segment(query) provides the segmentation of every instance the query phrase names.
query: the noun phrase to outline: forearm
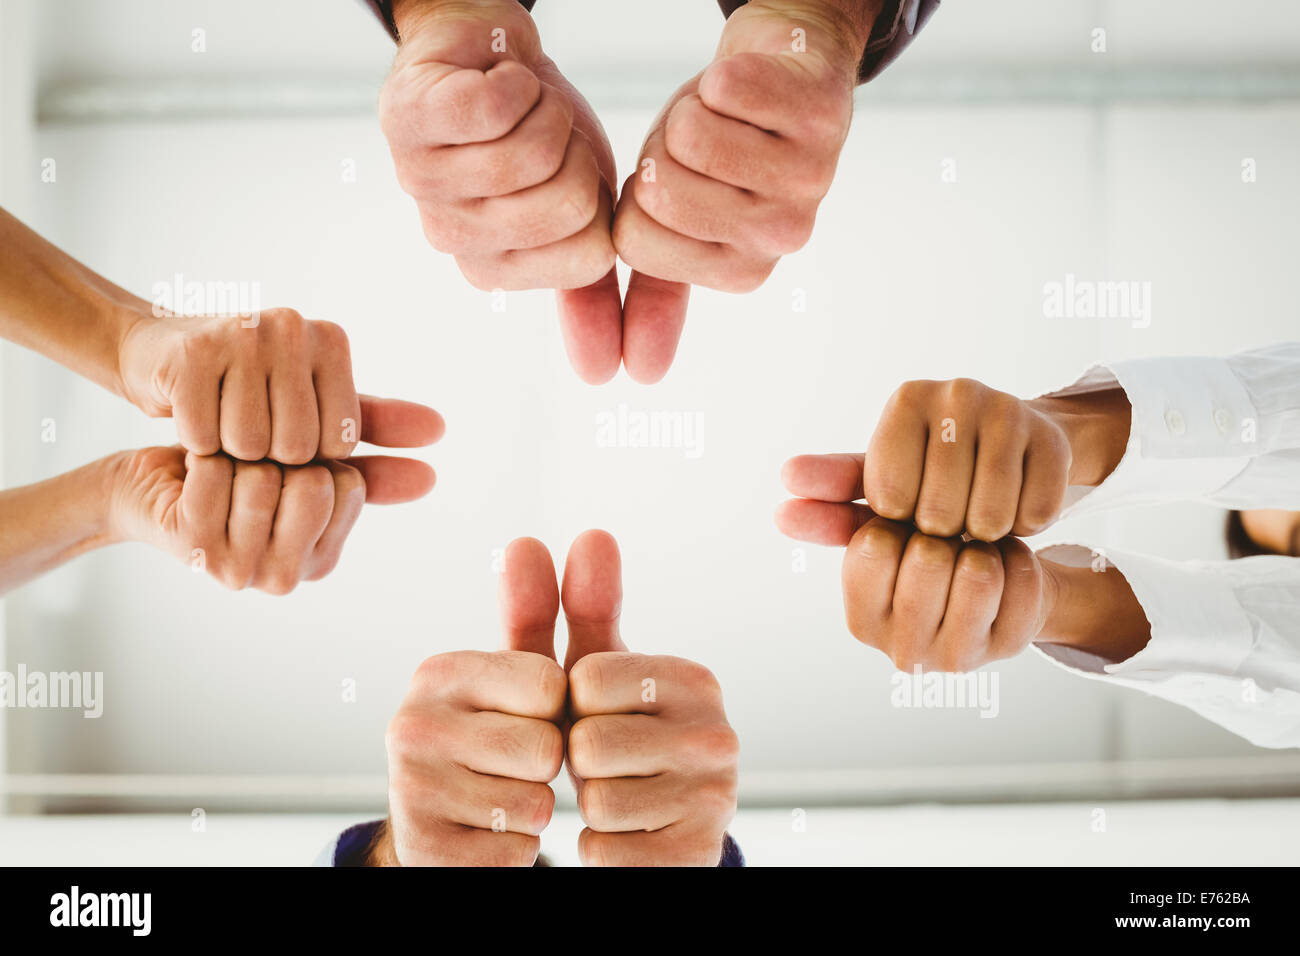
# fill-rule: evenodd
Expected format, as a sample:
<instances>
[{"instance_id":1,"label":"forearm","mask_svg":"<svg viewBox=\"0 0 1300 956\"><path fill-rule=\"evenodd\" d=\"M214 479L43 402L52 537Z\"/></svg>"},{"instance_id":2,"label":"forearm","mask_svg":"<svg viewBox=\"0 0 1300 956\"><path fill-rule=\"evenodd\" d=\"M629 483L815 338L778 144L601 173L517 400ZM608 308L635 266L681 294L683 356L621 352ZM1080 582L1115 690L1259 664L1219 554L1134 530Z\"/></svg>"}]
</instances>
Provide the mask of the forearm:
<instances>
[{"instance_id":1,"label":"forearm","mask_svg":"<svg viewBox=\"0 0 1300 956\"><path fill-rule=\"evenodd\" d=\"M1094 654L1113 662L1125 661L1144 648L1150 640L1151 626L1142 607L1121 571L1098 556L1093 566L1073 567L1041 559L1046 581L1048 612L1046 620L1036 640L1039 644L1059 644Z\"/></svg>"},{"instance_id":2,"label":"forearm","mask_svg":"<svg viewBox=\"0 0 1300 956\"><path fill-rule=\"evenodd\" d=\"M1117 386L1106 390L1061 397L1048 396L1032 400L1028 404L1054 421L1064 432L1069 442L1072 456L1069 478L1070 485L1096 486L1109 476L1124 456L1131 429L1131 407L1124 390Z\"/></svg>"},{"instance_id":3,"label":"forearm","mask_svg":"<svg viewBox=\"0 0 1300 956\"><path fill-rule=\"evenodd\" d=\"M110 524L109 511L113 497L114 477L119 466L119 456L114 455L45 481L0 492L0 595L84 553L117 540Z\"/></svg>"},{"instance_id":4,"label":"forearm","mask_svg":"<svg viewBox=\"0 0 1300 956\"><path fill-rule=\"evenodd\" d=\"M0 209L0 245L6 252L0 259L0 336L39 352L117 394L122 394L118 365L119 344L129 327L149 306L70 257Z\"/></svg>"}]
</instances>

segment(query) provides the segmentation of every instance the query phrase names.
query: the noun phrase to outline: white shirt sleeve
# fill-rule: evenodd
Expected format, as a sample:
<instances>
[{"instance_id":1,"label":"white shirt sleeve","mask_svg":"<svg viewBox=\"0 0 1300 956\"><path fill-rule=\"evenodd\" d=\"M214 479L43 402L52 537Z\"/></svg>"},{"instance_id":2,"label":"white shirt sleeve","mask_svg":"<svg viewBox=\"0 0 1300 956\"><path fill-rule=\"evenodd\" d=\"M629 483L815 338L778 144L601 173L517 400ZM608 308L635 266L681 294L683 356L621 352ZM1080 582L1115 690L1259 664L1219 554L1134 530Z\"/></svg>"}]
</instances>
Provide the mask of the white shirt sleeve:
<instances>
[{"instance_id":1,"label":"white shirt sleeve","mask_svg":"<svg viewBox=\"0 0 1300 956\"><path fill-rule=\"evenodd\" d=\"M1098 487L1071 487L1061 518L1111 507L1182 500L1200 501L1227 508L1271 508L1300 510L1300 343L1285 343L1221 358L1175 357L1133 359L1094 367L1073 385L1050 395L1069 396L1121 386L1133 409L1128 448L1116 469Z\"/></svg>"},{"instance_id":2,"label":"white shirt sleeve","mask_svg":"<svg viewBox=\"0 0 1300 956\"><path fill-rule=\"evenodd\" d=\"M1036 650L1061 667L1086 677L1142 691L1188 708L1258 746L1271 748L1300 747L1300 558L1261 556L1228 561L1174 561L1122 552L1095 552L1071 543L1044 548L1039 556L1066 566L1103 568L1095 556L1101 554L1123 574L1152 626L1148 646L1125 661L1117 662L1060 645L1034 644Z\"/></svg>"}]
</instances>

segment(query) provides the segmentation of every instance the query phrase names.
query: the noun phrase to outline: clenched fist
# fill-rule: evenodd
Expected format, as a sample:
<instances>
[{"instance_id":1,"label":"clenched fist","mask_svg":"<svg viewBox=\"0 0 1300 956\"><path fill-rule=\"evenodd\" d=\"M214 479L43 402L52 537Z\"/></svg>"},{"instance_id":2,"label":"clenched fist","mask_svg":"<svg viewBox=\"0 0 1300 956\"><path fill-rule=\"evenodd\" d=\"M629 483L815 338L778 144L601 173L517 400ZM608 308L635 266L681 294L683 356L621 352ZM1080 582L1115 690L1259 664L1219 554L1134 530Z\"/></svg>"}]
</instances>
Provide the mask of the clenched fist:
<instances>
[{"instance_id":1,"label":"clenched fist","mask_svg":"<svg viewBox=\"0 0 1300 956\"><path fill-rule=\"evenodd\" d=\"M550 819L555 799L550 786L566 754L587 826L580 838L580 855L587 865L719 864L725 828L735 809L737 739L726 721L716 681L703 667L681 659L627 654L618 631L621 596L620 558L616 542L605 532L588 531L570 548L561 587L546 547L534 539L517 539L507 548L499 592L506 648L495 653L459 652L432 657L422 665L388 733L390 816L368 861L373 865L531 865L537 860L540 833ZM564 668L557 663L554 625L562 607L569 631Z\"/></svg>"},{"instance_id":2,"label":"clenched fist","mask_svg":"<svg viewBox=\"0 0 1300 956\"><path fill-rule=\"evenodd\" d=\"M621 355L621 307L610 228L616 182L612 150L592 109L544 54L532 16L515 0L398 0L394 12L402 43L380 99L380 122L392 152L400 185L416 200L425 235L434 248L454 255L463 275L480 290L557 288L562 329L572 364L586 382L604 382L617 372Z\"/></svg>"},{"instance_id":3,"label":"clenched fist","mask_svg":"<svg viewBox=\"0 0 1300 956\"><path fill-rule=\"evenodd\" d=\"M333 323L307 320L291 309L271 309L244 316L140 316L130 325L119 346L118 367L123 395L149 415L174 417L181 446L197 455L224 454L243 461L273 460L286 465L301 465L316 459L341 459L354 451L363 431L362 402L354 387L347 333ZM380 400L369 400L370 413L383 415L390 404Z\"/></svg>"},{"instance_id":4,"label":"clenched fist","mask_svg":"<svg viewBox=\"0 0 1300 956\"><path fill-rule=\"evenodd\" d=\"M909 382L899 387L888 401L865 454L800 455L785 463L781 478L789 491L800 498L784 504L777 523L801 529L795 536L818 542L841 543L871 514L912 523L926 534L944 537L966 534L981 541L1036 534L1052 523L1062 509L1069 485L1094 486L1104 480L1122 459L1129 434L1130 405L1122 389L1022 400L969 379Z\"/></svg>"},{"instance_id":5,"label":"clenched fist","mask_svg":"<svg viewBox=\"0 0 1300 956\"><path fill-rule=\"evenodd\" d=\"M365 503L399 503L419 498L431 489L435 475L429 466L416 460L383 456L364 456L300 466L240 461L224 455L200 456L178 447L156 447L115 455L109 492L110 538L146 542L172 554L232 589L251 587L274 594L287 594L302 580L319 580L336 566L345 540ZM375 416L363 440L385 444L384 423L407 445L430 444L440 436L443 422L432 409L401 402L388 406L383 418Z\"/></svg>"},{"instance_id":6,"label":"clenched fist","mask_svg":"<svg viewBox=\"0 0 1300 956\"><path fill-rule=\"evenodd\" d=\"M809 3L804 0L752 0L732 13L725 26L713 63L677 91L655 121L643 145L638 167L624 183L612 231L619 256L633 269L624 304L624 362L631 377L642 382L657 382L671 365L684 320L690 283L730 292L749 292L763 283L781 256L801 248L811 235L818 206L829 189L849 127L858 66L876 4Z\"/></svg>"}]
</instances>

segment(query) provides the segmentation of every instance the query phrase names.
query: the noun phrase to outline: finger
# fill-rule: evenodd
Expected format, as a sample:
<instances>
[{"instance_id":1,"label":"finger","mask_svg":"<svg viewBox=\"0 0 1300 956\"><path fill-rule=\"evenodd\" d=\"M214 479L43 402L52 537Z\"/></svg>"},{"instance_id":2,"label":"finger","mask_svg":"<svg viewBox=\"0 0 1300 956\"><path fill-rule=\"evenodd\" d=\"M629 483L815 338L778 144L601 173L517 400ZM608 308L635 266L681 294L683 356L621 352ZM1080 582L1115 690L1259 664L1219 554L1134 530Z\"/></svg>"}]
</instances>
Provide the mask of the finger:
<instances>
[{"instance_id":1,"label":"finger","mask_svg":"<svg viewBox=\"0 0 1300 956\"><path fill-rule=\"evenodd\" d=\"M333 477L328 469L318 466L283 468L283 483L266 556L253 580L254 586L274 594L286 594L293 590L302 578L309 558L329 523L335 498Z\"/></svg>"},{"instance_id":2,"label":"finger","mask_svg":"<svg viewBox=\"0 0 1300 956\"><path fill-rule=\"evenodd\" d=\"M190 530L197 540L180 542L186 558L193 548L225 543L228 519L231 512L232 480L235 466L233 461L225 455L202 456L187 452L184 456L184 477L179 505L181 519L179 527Z\"/></svg>"},{"instance_id":3,"label":"finger","mask_svg":"<svg viewBox=\"0 0 1300 956\"><path fill-rule=\"evenodd\" d=\"M588 827L581 831L579 838L579 854L584 866L703 866L716 867L721 859L722 838L720 829L716 838L711 835L705 839L692 832L685 823L677 823L653 832L600 833Z\"/></svg>"},{"instance_id":4,"label":"finger","mask_svg":"<svg viewBox=\"0 0 1300 956\"><path fill-rule=\"evenodd\" d=\"M546 783L469 772L454 774L436 784L438 799L436 808L430 808L441 818L461 825L488 832L493 836L512 834L539 835L550 821L554 808L555 794Z\"/></svg>"},{"instance_id":5,"label":"finger","mask_svg":"<svg viewBox=\"0 0 1300 956\"><path fill-rule=\"evenodd\" d=\"M629 777L609 779L586 779L578 791L577 797L580 813L586 826L597 833L621 833L641 831L656 831L690 817L695 790L690 781L669 777Z\"/></svg>"},{"instance_id":6,"label":"finger","mask_svg":"<svg viewBox=\"0 0 1300 956\"><path fill-rule=\"evenodd\" d=\"M529 188L502 196L479 199L468 206L421 206L434 232L430 241L461 254L488 253L499 250L537 249L582 233L595 219L601 207L601 194L604 187L591 150L585 139L575 131L571 134L568 148L560 168L551 178ZM435 239L451 235L453 241L438 243Z\"/></svg>"},{"instance_id":7,"label":"finger","mask_svg":"<svg viewBox=\"0 0 1300 956\"><path fill-rule=\"evenodd\" d=\"M512 291L541 288L562 289L582 289L600 280L614 267L616 256L610 234L611 199L607 189L601 189L597 214L583 230L557 242L537 248L508 250L488 254L474 253L456 256L457 265L470 283L479 289Z\"/></svg>"},{"instance_id":8,"label":"finger","mask_svg":"<svg viewBox=\"0 0 1300 956\"><path fill-rule=\"evenodd\" d=\"M221 389L219 380L215 377L193 374L179 377L170 399L179 441L185 449L198 455L214 455L221 451L220 416Z\"/></svg>"},{"instance_id":9,"label":"finger","mask_svg":"<svg viewBox=\"0 0 1300 956\"><path fill-rule=\"evenodd\" d=\"M482 775L545 783L555 778L562 764L564 755L564 740L558 725L548 720L492 711L459 711L457 717L438 731L448 739L441 749L450 760Z\"/></svg>"},{"instance_id":10,"label":"finger","mask_svg":"<svg viewBox=\"0 0 1300 956\"><path fill-rule=\"evenodd\" d=\"M281 495L283 479L281 467L269 462L237 462L234 467L230 482L230 507L227 532L230 550L227 584L238 589L252 584L267 556L274 522Z\"/></svg>"},{"instance_id":11,"label":"finger","mask_svg":"<svg viewBox=\"0 0 1300 956\"><path fill-rule=\"evenodd\" d=\"M543 83L539 100L521 121L505 135L492 141L422 150L423 161L403 164L399 167L402 189L419 199L461 200L508 195L548 181L559 171L566 155L572 132L573 107L570 100L552 86Z\"/></svg>"},{"instance_id":12,"label":"finger","mask_svg":"<svg viewBox=\"0 0 1300 956\"><path fill-rule=\"evenodd\" d=\"M670 282L698 284L724 292L747 293L759 287L774 267L778 257L745 257L729 245L705 242L678 234L655 220L640 208L633 195L637 173L624 183L613 228L613 244L619 255L633 270Z\"/></svg>"},{"instance_id":13,"label":"finger","mask_svg":"<svg viewBox=\"0 0 1300 956\"><path fill-rule=\"evenodd\" d=\"M895 392L885 409L879 424L873 433L864 460L863 482L866 501L878 514L895 521L909 521L914 517L923 475L927 465L926 450L929 439L929 425L922 411Z\"/></svg>"},{"instance_id":14,"label":"finger","mask_svg":"<svg viewBox=\"0 0 1300 956\"><path fill-rule=\"evenodd\" d=\"M222 449L231 456L246 461L258 461L267 457L270 449L271 433L270 409L266 376L262 370L239 364L227 370L221 385L220 414L220 430Z\"/></svg>"},{"instance_id":15,"label":"finger","mask_svg":"<svg viewBox=\"0 0 1300 956\"><path fill-rule=\"evenodd\" d=\"M996 544L1002 556L1004 582L1000 604L991 629L990 658L999 659L1017 655L1036 636L1041 624L1039 617L1042 589L1040 564L1031 549L1017 538L1004 538Z\"/></svg>"},{"instance_id":16,"label":"finger","mask_svg":"<svg viewBox=\"0 0 1300 956\"><path fill-rule=\"evenodd\" d=\"M788 537L801 541L833 547L846 547L858 530L876 516L869 507L856 503L829 502L806 499L791 499L781 504L776 513L776 523L779 530Z\"/></svg>"},{"instance_id":17,"label":"finger","mask_svg":"<svg viewBox=\"0 0 1300 956\"><path fill-rule=\"evenodd\" d=\"M654 384L665 376L673 361L683 329L690 292L690 285L656 278L639 271L632 271L622 309L623 337L623 362L632 379L642 384Z\"/></svg>"},{"instance_id":18,"label":"finger","mask_svg":"<svg viewBox=\"0 0 1300 956\"><path fill-rule=\"evenodd\" d=\"M1023 442L993 435L986 436L982 430L975 454L974 472L964 525L965 530L974 538L983 541L996 541L1011 532L1021 494L1022 463L1025 453Z\"/></svg>"},{"instance_id":19,"label":"finger","mask_svg":"<svg viewBox=\"0 0 1300 956\"><path fill-rule=\"evenodd\" d=\"M673 738L660 718L643 714L620 713L584 717L571 726L568 738L567 755L570 768L580 777L587 780L605 777L648 777L668 772L675 766Z\"/></svg>"},{"instance_id":20,"label":"finger","mask_svg":"<svg viewBox=\"0 0 1300 956\"><path fill-rule=\"evenodd\" d=\"M588 654L609 651L621 651L626 649L619 635L619 622L622 602L621 559L616 540L605 531L589 530L578 537L570 547L566 560L561 596L568 629L565 668L570 669L576 661Z\"/></svg>"},{"instance_id":21,"label":"finger","mask_svg":"<svg viewBox=\"0 0 1300 956\"><path fill-rule=\"evenodd\" d=\"M864 498L863 476L865 455L842 453L819 455L802 455L791 458L784 464L781 474L782 483L791 494L804 498L815 499L826 502L851 502Z\"/></svg>"},{"instance_id":22,"label":"finger","mask_svg":"<svg viewBox=\"0 0 1300 956\"><path fill-rule=\"evenodd\" d=\"M664 129L664 146L668 155L683 166L711 179L748 191L770 193L779 185L788 188L789 171L798 167L791 144L749 123L737 120L709 109L698 94L688 94L678 100L669 111Z\"/></svg>"},{"instance_id":23,"label":"finger","mask_svg":"<svg viewBox=\"0 0 1300 956\"><path fill-rule=\"evenodd\" d=\"M532 652L506 650L493 652L462 651L426 659L413 678L407 696L407 706L424 707L433 700L447 700L464 707L554 722L563 717L568 684L564 672L551 657ZM414 726L422 732L427 727L437 730L437 722L416 721ZM430 747L416 747L419 752L437 752L436 740L430 737Z\"/></svg>"},{"instance_id":24,"label":"finger","mask_svg":"<svg viewBox=\"0 0 1300 956\"><path fill-rule=\"evenodd\" d=\"M365 503L382 505L405 503L424 497L433 487L436 481L436 474L428 464L417 460L390 456L355 456L342 460L343 464L353 467L360 473L365 483Z\"/></svg>"},{"instance_id":25,"label":"finger","mask_svg":"<svg viewBox=\"0 0 1300 956\"><path fill-rule=\"evenodd\" d=\"M319 446L316 457L327 459L345 458L354 451L361 435L362 421L361 404L354 385L350 349L346 334L342 328L331 323L313 322L313 331L316 338L313 379L319 416Z\"/></svg>"},{"instance_id":26,"label":"finger","mask_svg":"<svg viewBox=\"0 0 1300 956\"><path fill-rule=\"evenodd\" d=\"M1061 509L1068 486L1071 455L1068 443L1059 431L1038 430L1032 435L1025 452L1023 462L1023 482L1012 531L1017 537L1039 533L1055 520Z\"/></svg>"},{"instance_id":27,"label":"finger","mask_svg":"<svg viewBox=\"0 0 1300 956\"><path fill-rule=\"evenodd\" d=\"M991 626L997 614L1003 587L1002 555L995 546L981 542L970 542L958 553L944 616L930 657L940 671L963 672L979 668L988 658Z\"/></svg>"},{"instance_id":28,"label":"finger","mask_svg":"<svg viewBox=\"0 0 1300 956\"><path fill-rule=\"evenodd\" d=\"M902 643L890 649L895 660L924 661L935 639L946 609L956 557L961 543L956 539L940 538L918 533L912 535L905 548L895 584L891 620L896 625L892 631Z\"/></svg>"},{"instance_id":29,"label":"finger","mask_svg":"<svg viewBox=\"0 0 1300 956\"><path fill-rule=\"evenodd\" d=\"M396 399L379 398L360 394L361 441L389 448L422 447L436 443L445 433L445 424L441 416L431 408L420 404Z\"/></svg>"},{"instance_id":30,"label":"finger","mask_svg":"<svg viewBox=\"0 0 1300 956\"><path fill-rule=\"evenodd\" d=\"M897 576L907 542L912 533L910 526L879 518L867 522L855 532L846 550L842 565L843 601L849 630L859 640L871 646L883 648L885 625L893 611L893 598Z\"/></svg>"},{"instance_id":31,"label":"finger","mask_svg":"<svg viewBox=\"0 0 1300 956\"><path fill-rule=\"evenodd\" d=\"M549 552L541 542L532 538L518 538L507 546L498 589L500 613L503 632L503 647L513 650L526 651L555 659L554 631L560 605L560 599L554 567Z\"/></svg>"},{"instance_id":32,"label":"finger","mask_svg":"<svg viewBox=\"0 0 1300 956\"><path fill-rule=\"evenodd\" d=\"M320 414L310 371L301 368L277 367L271 370L269 377L269 390L271 425L271 442L268 457L286 465L303 465L315 458L320 440Z\"/></svg>"},{"instance_id":33,"label":"finger","mask_svg":"<svg viewBox=\"0 0 1300 956\"><path fill-rule=\"evenodd\" d=\"M698 663L672 656L643 655L618 651L592 653L577 661L569 671L569 714L573 720L600 714L656 714L670 712L685 720L697 712L712 716L722 711L721 689L714 675Z\"/></svg>"},{"instance_id":34,"label":"finger","mask_svg":"<svg viewBox=\"0 0 1300 956\"><path fill-rule=\"evenodd\" d=\"M924 534L942 538L955 536L963 531L973 473L975 452L974 442L963 438L955 441L946 440L946 427L941 423L934 423L930 426L923 473L915 511L914 523Z\"/></svg>"},{"instance_id":35,"label":"finger","mask_svg":"<svg viewBox=\"0 0 1300 956\"><path fill-rule=\"evenodd\" d=\"M623 349L623 310L616 271L612 267L603 279L583 288L557 291L556 298L561 332L570 364L584 382L594 385L609 381L618 371Z\"/></svg>"},{"instance_id":36,"label":"finger","mask_svg":"<svg viewBox=\"0 0 1300 956\"><path fill-rule=\"evenodd\" d=\"M415 91L420 100L408 121L412 128L399 141L434 146L441 146L494 141L506 135L524 119L540 100L543 86L533 72L516 60L501 60L486 70L458 69L429 75L433 83L423 90Z\"/></svg>"},{"instance_id":37,"label":"finger","mask_svg":"<svg viewBox=\"0 0 1300 956\"><path fill-rule=\"evenodd\" d=\"M699 77L698 93L704 106L717 113L784 137L814 142L824 138L827 131L816 119L818 114L807 106L826 99L826 91L819 88L819 81L812 73L801 68L798 56L785 54L738 53L716 59Z\"/></svg>"},{"instance_id":38,"label":"finger","mask_svg":"<svg viewBox=\"0 0 1300 956\"><path fill-rule=\"evenodd\" d=\"M339 461L326 461L321 464L330 471L334 488L334 502L328 524L316 544L303 570L304 580L318 580L331 572L337 564L344 544L362 510L366 497L366 481L358 469Z\"/></svg>"},{"instance_id":39,"label":"finger","mask_svg":"<svg viewBox=\"0 0 1300 956\"><path fill-rule=\"evenodd\" d=\"M677 234L706 243L726 243L745 248L749 248L748 238L755 232L747 226L755 225L760 215L771 210L771 206L747 191L700 174L680 164L669 155L663 141L662 127L650 133L642 153L654 161L654 175L634 175L629 179L635 203L649 218ZM785 250L770 250L776 255Z\"/></svg>"}]
</instances>

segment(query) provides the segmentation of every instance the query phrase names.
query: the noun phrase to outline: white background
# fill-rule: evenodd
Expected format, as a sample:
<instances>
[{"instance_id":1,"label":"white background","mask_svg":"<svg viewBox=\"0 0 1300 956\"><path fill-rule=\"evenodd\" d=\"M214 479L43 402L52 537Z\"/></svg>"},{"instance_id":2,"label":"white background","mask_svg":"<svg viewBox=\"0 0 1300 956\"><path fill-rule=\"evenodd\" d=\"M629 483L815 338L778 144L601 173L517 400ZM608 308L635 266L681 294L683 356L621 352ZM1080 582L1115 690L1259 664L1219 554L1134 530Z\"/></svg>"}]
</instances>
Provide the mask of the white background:
<instances>
[{"instance_id":1,"label":"white background","mask_svg":"<svg viewBox=\"0 0 1300 956\"><path fill-rule=\"evenodd\" d=\"M334 575L284 598L229 593L158 552L130 544L84 557L5 600L6 667L105 671L104 717L9 711L5 735L11 773L383 776L382 732L419 660L440 651L497 645L493 553L519 534L541 537L558 558L584 527L606 527L624 547L625 638L631 649L693 657L716 671L742 742L745 800L778 805L879 797L882 779L904 796L955 781L1017 794L1057 777L1086 793L1094 777L1058 767L1256 756L1275 772L1278 758L1163 702L1074 679L1032 655L1000 665L1000 716L891 708L888 660L850 638L842 624L838 552L808 548L804 573L772 523L781 461L797 452L862 450L885 398L903 379L969 376L1026 397L1069 382L1098 359L1173 353L1222 353L1297 335L1294 259L1300 211L1300 103L1183 91L1179 77L1295 78L1300 14L1290 3L1153 2L1115 5L1034 1L945 5L912 50L878 83L861 90L852 134L809 247L783 261L762 290L742 298L696 290L677 362L662 385L585 387L567 367L548 292L510 294L504 315L423 242L412 203L398 189L373 109L393 48L359 2L1 2L5 205L73 255L140 295L169 278L260 283L263 306L287 305L347 327L361 389L428 402L447 417L447 438L426 453L440 480L426 501L364 514ZM546 49L592 98L625 171L659 102L709 58L722 20L709 0L539 0L537 15ZM3 484L34 482L118 449L173 442L175 432L37 356L3 346ZM1180 557L1220 557L1221 513L1187 505L1056 527L1051 537ZM1152 282L1153 324L1044 319L1041 287L1066 276ZM598 447L595 417L619 407L701 414L704 452ZM1110 53L1091 54L1089 30L1105 25ZM1242 184L1242 158L1258 161L1258 183ZM57 160L57 183L38 181L44 157ZM207 53L189 52L193 28L207 30ZM44 418L57 420L58 442L40 442ZM343 680L357 681L357 703L341 701ZM940 181L944 160L956 160L957 183ZM342 182L343 161L356 161L357 182ZM1165 95L1134 96L1167 78ZM1232 762L1220 782L1252 771Z\"/></svg>"}]
</instances>

